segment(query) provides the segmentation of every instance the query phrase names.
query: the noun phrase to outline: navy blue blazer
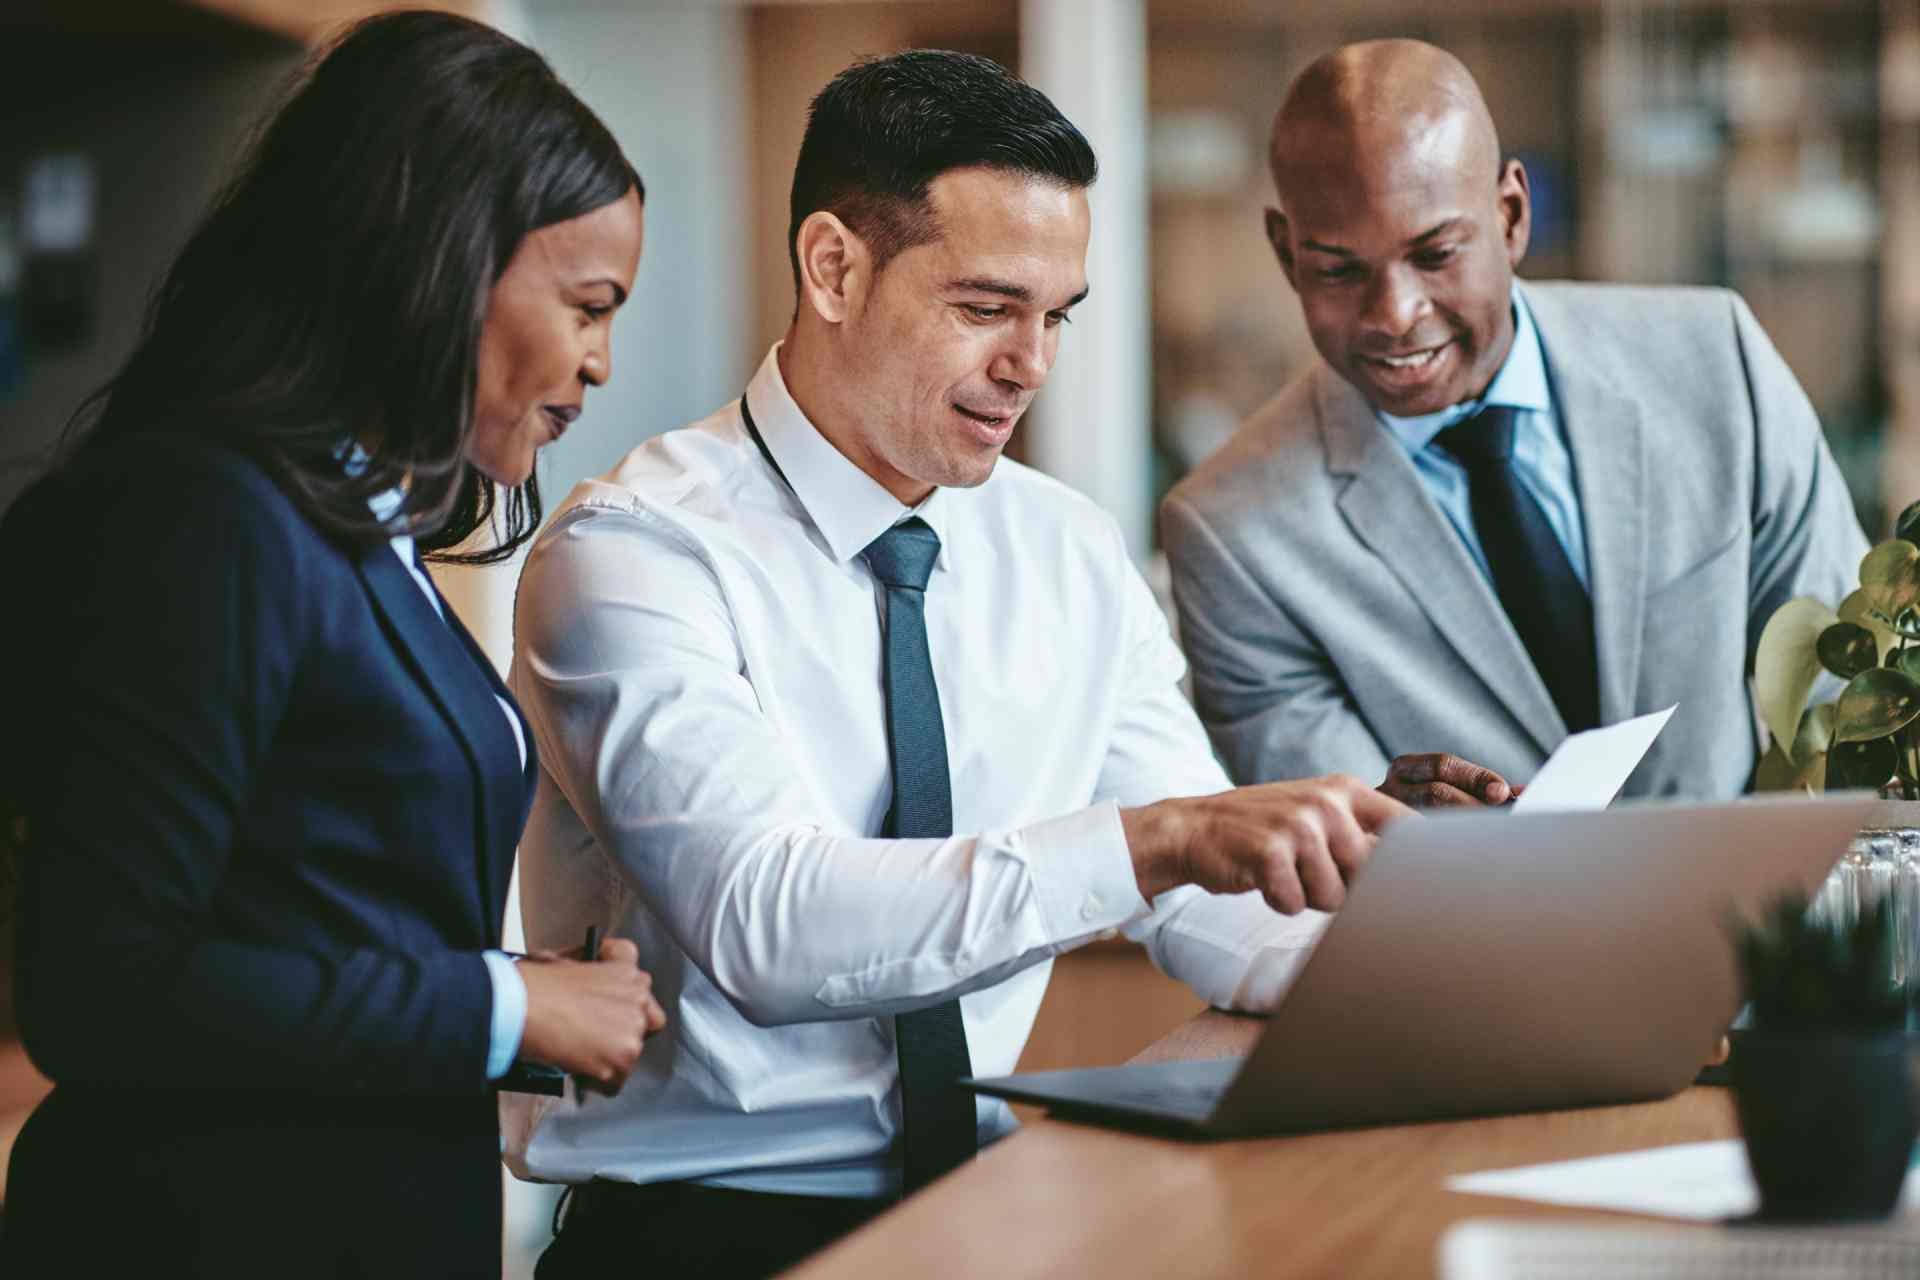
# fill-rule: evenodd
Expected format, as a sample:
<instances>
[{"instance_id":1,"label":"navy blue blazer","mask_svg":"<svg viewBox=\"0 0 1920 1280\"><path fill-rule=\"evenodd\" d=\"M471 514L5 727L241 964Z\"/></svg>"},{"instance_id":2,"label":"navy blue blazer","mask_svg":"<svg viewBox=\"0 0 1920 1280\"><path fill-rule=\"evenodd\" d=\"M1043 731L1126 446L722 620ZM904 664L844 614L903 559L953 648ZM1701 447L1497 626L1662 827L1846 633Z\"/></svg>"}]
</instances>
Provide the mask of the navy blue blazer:
<instances>
[{"instance_id":1,"label":"navy blue blazer","mask_svg":"<svg viewBox=\"0 0 1920 1280\"><path fill-rule=\"evenodd\" d=\"M14 997L26 1049L57 1089L23 1132L12 1163L2 1259L44 1245L72 1272L105 1226L137 1242L145 1267L207 1274L499 1274L498 1121L485 1076L492 999L481 950L498 945L511 862L533 789L531 734L525 768L498 700L507 690L449 609L443 622L388 544L350 548L320 533L262 470L237 454L179 437L150 436L94 448L23 496L0 527L11 739L26 820Z\"/></svg>"}]
</instances>

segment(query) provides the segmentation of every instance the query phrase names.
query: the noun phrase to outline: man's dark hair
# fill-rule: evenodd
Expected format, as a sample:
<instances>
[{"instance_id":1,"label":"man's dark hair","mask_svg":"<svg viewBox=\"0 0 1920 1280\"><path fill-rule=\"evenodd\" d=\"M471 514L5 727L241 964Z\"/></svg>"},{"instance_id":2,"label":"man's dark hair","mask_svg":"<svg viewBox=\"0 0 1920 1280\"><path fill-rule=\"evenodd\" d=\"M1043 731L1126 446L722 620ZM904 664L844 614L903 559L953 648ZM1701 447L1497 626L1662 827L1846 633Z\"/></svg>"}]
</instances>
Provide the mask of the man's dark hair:
<instances>
[{"instance_id":1,"label":"man's dark hair","mask_svg":"<svg viewBox=\"0 0 1920 1280\"><path fill-rule=\"evenodd\" d=\"M170 430L209 438L255 459L319 528L350 543L373 543L405 529L442 559L481 562L503 559L536 531L542 511L535 478L507 493L505 526L495 547L459 555L447 550L492 521L496 486L468 462L481 330L493 286L528 233L587 214L644 188L610 132L533 51L488 26L444 13L411 10L364 20L319 54L261 130L240 170L179 255L153 298L144 334L121 371L75 415L82 451L133 434ZM404 503L383 522L368 509L368 497L403 485ZM368 454L362 467L342 467L343 448L358 441Z\"/></svg>"},{"instance_id":2,"label":"man's dark hair","mask_svg":"<svg viewBox=\"0 0 1920 1280\"><path fill-rule=\"evenodd\" d=\"M937 238L939 230L927 197L931 183L954 168L982 167L1054 181L1070 189L1090 186L1097 177L1097 160L1087 140L1045 95L989 58L943 50L914 50L858 62L837 75L814 99L796 165L790 199L789 254L798 293L797 235L803 221L815 211L831 211L866 242L874 257L876 272L902 251Z\"/></svg>"}]
</instances>

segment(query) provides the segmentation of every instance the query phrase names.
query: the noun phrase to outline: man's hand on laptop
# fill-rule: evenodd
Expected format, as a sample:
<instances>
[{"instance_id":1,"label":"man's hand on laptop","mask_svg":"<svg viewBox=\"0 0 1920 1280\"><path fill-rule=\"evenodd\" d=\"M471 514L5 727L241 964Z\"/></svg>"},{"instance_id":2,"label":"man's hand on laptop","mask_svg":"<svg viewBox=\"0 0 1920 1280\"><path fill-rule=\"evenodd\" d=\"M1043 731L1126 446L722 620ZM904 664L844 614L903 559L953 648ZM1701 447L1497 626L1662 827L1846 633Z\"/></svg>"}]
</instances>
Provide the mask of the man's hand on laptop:
<instances>
[{"instance_id":1,"label":"man's hand on laptop","mask_svg":"<svg viewBox=\"0 0 1920 1280\"><path fill-rule=\"evenodd\" d=\"M1249 786L1208 796L1171 799L1120 813L1141 894L1149 900L1181 884L1193 883L1216 894L1258 890L1274 910L1290 915L1307 908L1333 912L1344 903L1346 883L1369 857L1380 831L1388 822L1411 813L1403 804L1353 777L1336 776Z\"/></svg>"},{"instance_id":2,"label":"man's hand on laptop","mask_svg":"<svg viewBox=\"0 0 1920 1280\"><path fill-rule=\"evenodd\" d=\"M1512 785L1493 771L1444 752L1397 756L1389 766L1387 776L1377 789L1407 805L1421 808L1440 807L1472 807L1504 805L1519 795L1521 788Z\"/></svg>"}]
</instances>

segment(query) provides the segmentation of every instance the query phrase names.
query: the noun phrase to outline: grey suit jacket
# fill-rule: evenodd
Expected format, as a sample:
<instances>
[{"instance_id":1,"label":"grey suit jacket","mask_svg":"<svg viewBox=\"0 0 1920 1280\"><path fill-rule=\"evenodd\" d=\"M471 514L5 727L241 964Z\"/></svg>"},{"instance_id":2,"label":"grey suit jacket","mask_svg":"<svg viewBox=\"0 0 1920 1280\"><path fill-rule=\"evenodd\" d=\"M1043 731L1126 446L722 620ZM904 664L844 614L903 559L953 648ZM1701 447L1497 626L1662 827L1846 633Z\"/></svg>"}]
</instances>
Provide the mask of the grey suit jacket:
<instances>
[{"instance_id":1,"label":"grey suit jacket","mask_svg":"<svg viewBox=\"0 0 1920 1280\"><path fill-rule=\"evenodd\" d=\"M1524 783L1567 730L1497 597L1400 448L1355 389L1320 362L1283 390L1165 500L1160 517L1198 709L1226 766L1241 783L1341 771L1378 781L1393 755L1449 750ZM1628 783L1624 794L1729 798L1747 786L1759 746L1746 678L1761 629L1778 603L1801 594L1837 604L1851 588L1867 545L1809 402L1743 301L1726 290L1527 283L1523 286L1541 336L1555 402L1571 448L1589 555L1603 723L1679 703L1676 715Z\"/></svg>"}]
</instances>

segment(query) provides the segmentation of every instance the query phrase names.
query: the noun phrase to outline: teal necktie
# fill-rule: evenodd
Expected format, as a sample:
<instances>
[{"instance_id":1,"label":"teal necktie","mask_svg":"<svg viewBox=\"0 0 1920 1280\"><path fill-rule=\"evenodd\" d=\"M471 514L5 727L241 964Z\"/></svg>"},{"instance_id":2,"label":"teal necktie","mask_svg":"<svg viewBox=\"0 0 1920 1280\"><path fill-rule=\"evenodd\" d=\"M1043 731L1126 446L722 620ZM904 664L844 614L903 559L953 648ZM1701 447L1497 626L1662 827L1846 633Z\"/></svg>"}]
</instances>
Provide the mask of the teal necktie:
<instances>
[{"instance_id":1,"label":"teal necktie","mask_svg":"<svg viewBox=\"0 0 1920 1280\"><path fill-rule=\"evenodd\" d=\"M884 681L893 801L881 834L895 838L946 837L952 834L951 788L940 704L929 653L924 613L925 592L940 546L938 535L921 519L914 516L883 533L862 553L871 571L885 587ZM895 1022L902 1100L903 1173L908 1195L970 1158L978 1148L973 1097L954 1083L972 1070L958 998L928 1008L898 1015Z\"/></svg>"}]
</instances>

